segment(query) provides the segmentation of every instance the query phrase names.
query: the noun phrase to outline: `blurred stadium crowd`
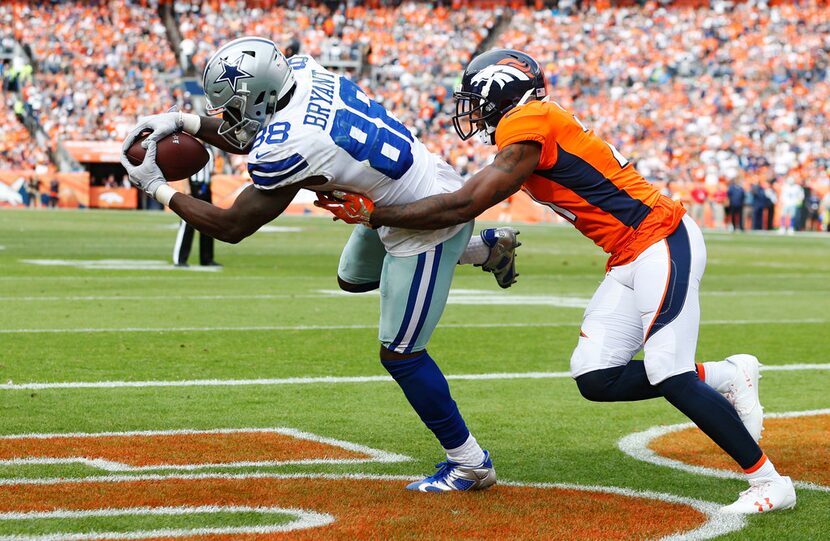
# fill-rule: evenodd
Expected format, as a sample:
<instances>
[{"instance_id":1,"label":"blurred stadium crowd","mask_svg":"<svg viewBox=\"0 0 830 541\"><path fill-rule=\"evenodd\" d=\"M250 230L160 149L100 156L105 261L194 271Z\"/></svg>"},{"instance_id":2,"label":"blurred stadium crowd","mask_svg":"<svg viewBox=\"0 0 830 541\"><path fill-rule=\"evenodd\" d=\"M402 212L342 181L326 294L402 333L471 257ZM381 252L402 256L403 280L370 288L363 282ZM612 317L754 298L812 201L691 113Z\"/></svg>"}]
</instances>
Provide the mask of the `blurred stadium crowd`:
<instances>
[{"instance_id":1,"label":"blurred stadium crowd","mask_svg":"<svg viewBox=\"0 0 830 541\"><path fill-rule=\"evenodd\" d=\"M216 45L242 35L266 35L286 49L309 54L352 77L465 175L473 172L488 160L493 149L459 140L451 127L452 91L465 65L475 53L494 46L525 50L543 63L552 97L622 151L647 178L662 185L665 192L688 203L694 217L711 226L768 228L793 214L792 224L798 229L830 228L830 7L823 1L772 2L678 1L450 1L441 3L373 1L321 2L241 0L140 0L40 1L6 0L0 4L0 74L3 84L0 106L0 170L58 169L62 145L68 141L120 141L139 116L163 111L173 105L199 111L200 100L183 81L195 77ZM218 160L220 170L239 165Z\"/></svg>"}]
</instances>

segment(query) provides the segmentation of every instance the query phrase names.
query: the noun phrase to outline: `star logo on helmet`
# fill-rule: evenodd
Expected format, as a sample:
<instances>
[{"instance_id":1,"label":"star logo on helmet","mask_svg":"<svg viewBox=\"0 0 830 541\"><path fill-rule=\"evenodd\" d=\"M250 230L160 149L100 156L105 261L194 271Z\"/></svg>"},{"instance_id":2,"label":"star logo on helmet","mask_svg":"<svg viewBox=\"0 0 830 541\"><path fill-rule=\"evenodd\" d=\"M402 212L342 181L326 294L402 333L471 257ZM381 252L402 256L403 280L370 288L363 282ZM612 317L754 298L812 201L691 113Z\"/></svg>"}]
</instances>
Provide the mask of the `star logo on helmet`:
<instances>
[{"instance_id":1,"label":"star logo on helmet","mask_svg":"<svg viewBox=\"0 0 830 541\"><path fill-rule=\"evenodd\" d=\"M225 80L235 92L238 79L252 78L254 76L240 68L244 56L240 56L235 63L228 63L225 58L220 60L222 69L223 71L214 82L215 84Z\"/></svg>"}]
</instances>

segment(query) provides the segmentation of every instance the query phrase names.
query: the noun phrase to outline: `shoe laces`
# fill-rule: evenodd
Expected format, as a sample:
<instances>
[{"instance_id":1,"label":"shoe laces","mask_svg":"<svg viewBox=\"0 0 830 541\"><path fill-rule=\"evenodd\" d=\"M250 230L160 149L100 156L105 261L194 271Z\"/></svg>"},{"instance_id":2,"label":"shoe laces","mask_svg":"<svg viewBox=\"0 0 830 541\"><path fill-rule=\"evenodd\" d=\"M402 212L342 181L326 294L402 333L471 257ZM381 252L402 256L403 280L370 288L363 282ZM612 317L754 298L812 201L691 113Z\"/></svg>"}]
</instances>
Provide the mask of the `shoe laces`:
<instances>
[{"instance_id":1,"label":"shoe laces","mask_svg":"<svg viewBox=\"0 0 830 541\"><path fill-rule=\"evenodd\" d=\"M431 477L436 480L442 480L447 477L450 473L458 464L455 463L448 460L449 461L439 462L435 466L439 470L434 474Z\"/></svg>"},{"instance_id":2,"label":"shoe laces","mask_svg":"<svg viewBox=\"0 0 830 541\"><path fill-rule=\"evenodd\" d=\"M775 481L771 479L761 479L759 480L750 480L750 487L740 493L741 497L748 496L756 497L760 497L763 493L766 488Z\"/></svg>"}]
</instances>

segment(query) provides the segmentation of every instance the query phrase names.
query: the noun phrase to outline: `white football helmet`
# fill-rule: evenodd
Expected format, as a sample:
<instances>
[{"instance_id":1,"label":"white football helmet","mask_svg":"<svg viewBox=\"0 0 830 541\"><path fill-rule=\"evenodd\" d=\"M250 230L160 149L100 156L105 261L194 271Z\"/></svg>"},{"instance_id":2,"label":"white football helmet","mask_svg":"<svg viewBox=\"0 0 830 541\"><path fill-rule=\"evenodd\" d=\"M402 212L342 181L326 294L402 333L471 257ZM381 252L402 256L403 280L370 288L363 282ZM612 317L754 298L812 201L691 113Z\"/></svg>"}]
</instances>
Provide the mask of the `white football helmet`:
<instances>
[{"instance_id":1,"label":"white football helmet","mask_svg":"<svg viewBox=\"0 0 830 541\"><path fill-rule=\"evenodd\" d=\"M222 114L223 121L218 133L231 144L244 150L256 136L260 129L268 124L272 115L287 102L295 85L294 75L284 56L274 43L268 39L248 36L234 40L219 48L208 61L204 71L203 84L207 101L207 114L212 115Z\"/></svg>"}]
</instances>

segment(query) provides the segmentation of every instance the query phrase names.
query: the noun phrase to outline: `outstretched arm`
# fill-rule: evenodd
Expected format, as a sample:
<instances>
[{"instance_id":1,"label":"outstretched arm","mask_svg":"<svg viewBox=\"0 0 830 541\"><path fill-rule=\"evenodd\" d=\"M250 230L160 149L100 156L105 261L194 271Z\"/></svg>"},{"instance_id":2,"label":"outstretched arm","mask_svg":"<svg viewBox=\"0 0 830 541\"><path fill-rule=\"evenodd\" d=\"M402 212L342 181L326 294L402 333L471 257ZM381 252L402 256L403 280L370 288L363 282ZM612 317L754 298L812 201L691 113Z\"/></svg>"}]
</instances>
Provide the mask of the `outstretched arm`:
<instances>
[{"instance_id":1,"label":"outstretched arm","mask_svg":"<svg viewBox=\"0 0 830 541\"><path fill-rule=\"evenodd\" d=\"M298 183L284 188L271 191L260 190L250 185L243 190L229 209L223 209L201 200L182 194L176 194L170 200L169 207L189 224L201 232L224 242L237 243L254 233L263 225L276 218L285 210L301 187Z\"/></svg>"},{"instance_id":2,"label":"outstretched arm","mask_svg":"<svg viewBox=\"0 0 830 541\"><path fill-rule=\"evenodd\" d=\"M506 146L496 156L494 162L477 173L461 188L455 192L436 195L408 204L374 208L369 221L372 226L390 226L414 229L439 229L470 221L483 212L518 191L526 179L538 166L541 153L541 145L535 142L523 141Z\"/></svg>"}]
</instances>

